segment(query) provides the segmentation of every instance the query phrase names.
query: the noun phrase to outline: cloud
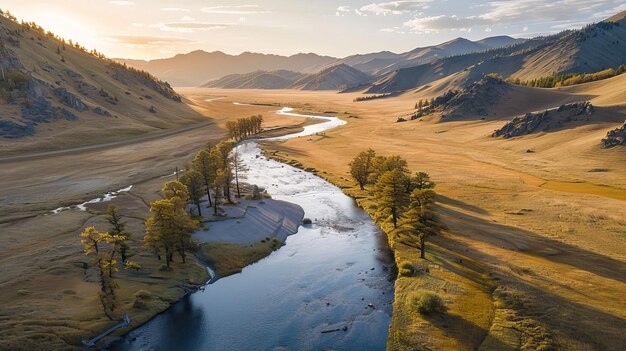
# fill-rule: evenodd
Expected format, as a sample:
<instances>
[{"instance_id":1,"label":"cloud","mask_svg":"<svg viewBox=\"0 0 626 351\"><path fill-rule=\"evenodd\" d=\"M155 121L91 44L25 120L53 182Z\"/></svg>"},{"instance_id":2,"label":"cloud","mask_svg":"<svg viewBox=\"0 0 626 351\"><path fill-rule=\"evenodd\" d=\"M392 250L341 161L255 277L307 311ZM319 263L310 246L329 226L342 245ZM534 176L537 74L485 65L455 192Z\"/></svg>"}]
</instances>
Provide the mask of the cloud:
<instances>
[{"instance_id":1,"label":"cloud","mask_svg":"<svg viewBox=\"0 0 626 351\"><path fill-rule=\"evenodd\" d=\"M616 10L623 6L618 4L619 0L559 0L555 1L533 0L512 0L508 1L491 1L485 5L488 10L482 14L473 16L439 15L440 16L417 17L403 23L404 30L417 33L435 33L446 30L467 30L473 27L484 27L484 31L490 31L494 25L507 25L516 24L521 25L550 23L554 29L562 29L579 27L585 24L576 17L586 13L597 13L589 21L604 19L598 16L607 12L597 12L598 9L614 5Z\"/></svg>"},{"instance_id":2,"label":"cloud","mask_svg":"<svg viewBox=\"0 0 626 351\"><path fill-rule=\"evenodd\" d=\"M168 7L167 8L163 8L159 9L162 11L175 12L190 12L190 10L186 8L172 7Z\"/></svg>"},{"instance_id":3,"label":"cloud","mask_svg":"<svg viewBox=\"0 0 626 351\"><path fill-rule=\"evenodd\" d=\"M136 4L132 1L116 0L114 1L109 1L110 4L118 5L123 6L128 6Z\"/></svg>"},{"instance_id":4,"label":"cloud","mask_svg":"<svg viewBox=\"0 0 626 351\"><path fill-rule=\"evenodd\" d=\"M340 17L344 16L352 11L352 8L349 6L338 6L336 10L335 15Z\"/></svg>"},{"instance_id":5,"label":"cloud","mask_svg":"<svg viewBox=\"0 0 626 351\"><path fill-rule=\"evenodd\" d=\"M222 23L202 22L185 21L181 22L165 23L152 24L147 27L154 28L158 28L163 31L170 31L188 33L192 33L196 31L203 31L219 29L224 29L235 25L231 23Z\"/></svg>"},{"instance_id":6,"label":"cloud","mask_svg":"<svg viewBox=\"0 0 626 351\"><path fill-rule=\"evenodd\" d=\"M360 10L362 12L367 12L372 13L376 15L398 15L408 13L413 13L428 8L428 4L433 0L408 0L404 1L394 1L382 3L374 3L361 7Z\"/></svg>"},{"instance_id":7,"label":"cloud","mask_svg":"<svg viewBox=\"0 0 626 351\"><path fill-rule=\"evenodd\" d=\"M121 35L113 35L105 38L107 41L120 44L131 46L157 46L168 45L185 44L194 43L194 41L186 39L173 37L149 36Z\"/></svg>"},{"instance_id":8,"label":"cloud","mask_svg":"<svg viewBox=\"0 0 626 351\"><path fill-rule=\"evenodd\" d=\"M466 30L479 25L488 25L494 23L491 21L478 16L466 17L459 17L455 15L450 16L446 15L441 15L439 16L433 16L413 19L403 23L403 26L411 32L422 33L428 34L429 33L436 33L442 30L449 29L453 29L457 30L464 29Z\"/></svg>"},{"instance_id":9,"label":"cloud","mask_svg":"<svg viewBox=\"0 0 626 351\"><path fill-rule=\"evenodd\" d=\"M249 14L253 14L270 13L270 11L260 10L258 5L234 5L230 6L221 6L205 7L201 9L202 12L216 14L233 14L240 15Z\"/></svg>"}]
</instances>

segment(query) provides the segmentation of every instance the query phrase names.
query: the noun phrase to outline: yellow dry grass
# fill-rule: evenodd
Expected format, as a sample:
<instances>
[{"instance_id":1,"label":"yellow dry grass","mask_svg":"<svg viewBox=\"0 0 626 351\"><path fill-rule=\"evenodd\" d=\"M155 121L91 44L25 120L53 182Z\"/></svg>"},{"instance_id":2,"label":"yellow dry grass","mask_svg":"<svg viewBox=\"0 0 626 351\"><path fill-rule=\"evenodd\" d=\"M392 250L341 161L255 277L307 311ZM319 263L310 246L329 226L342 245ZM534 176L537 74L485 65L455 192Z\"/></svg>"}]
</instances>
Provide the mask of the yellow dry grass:
<instances>
[{"instance_id":1,"label":"yellow dry grass","mask_svg":"<svg viewBox=\"0 0 626 351\"><path fill-rule=\"evenodd\" d=\"M348 171L348 163L359 151L371 147L381 154L398 154L407 159L411 169L429 172L438 184L438 212L448 228L444 235L434 239L426 261L430 273L398 279L389 349L429 348L436 349L530 350L541 349L619 349L624 343L623 329L626 324L626 259L623 249L626 244L626 207L622 198L626 188L626 154L623 149L602 150L599 141L624 118L626 101L618 94L607 96L598 93L598 86L593 83L586 88L553 90L523 89L523 104L508 99L505 105L495 107L496 119L436 123L424 121L394 123L397 117L410 114L421 93L409 92L398 97L354 103L355 94L337 94L333 92L196 90L195 95L218 94L226 97L220 101L277 103L306 112L333 112L348 121L347 125L317 136L302 137L281 143L269 143L264 147L275 157L313 167L323 176L359 199L368 195L355 193ZM557 106L563 102L589 99L601 105L589 123L510 140L490 138L491 132L504 124L510 111L533 111ZM450 308L448 316L440 320L427 319L406 311L406 296L410 292L425 285L444 297ZM395 245L397 259L419 263L413 246ZM557 101L542 98L546 94L558 95Z\"/></svg>"}]
</instances>

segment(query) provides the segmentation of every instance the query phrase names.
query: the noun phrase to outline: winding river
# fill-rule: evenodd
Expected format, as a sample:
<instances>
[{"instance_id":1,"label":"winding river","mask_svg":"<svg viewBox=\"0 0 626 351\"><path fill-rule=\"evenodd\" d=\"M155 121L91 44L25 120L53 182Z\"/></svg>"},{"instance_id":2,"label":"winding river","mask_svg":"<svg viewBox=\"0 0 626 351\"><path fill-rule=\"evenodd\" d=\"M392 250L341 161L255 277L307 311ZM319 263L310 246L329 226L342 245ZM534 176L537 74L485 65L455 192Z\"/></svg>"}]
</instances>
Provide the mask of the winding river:
<instances>
[{"instance_id":1,"label":"winding river","mask_svg":"<svg viewBox=\"0 0 626 351\"><path fill-rule=\"evenodd\" d=\"M298 233L289 237L285 246L259 262L245 268L241 273L215 281L202 290L189 295L144 325L129 333L112 350L384 350L391 318L393 295L393 260L388 249L385 236L351 198L343 194L339 188L308 172L265 158L256 142L250 141L237 146L248 169L246 177L249 181L267 189L273 198L298 204L305 210L305 216L313 220L313 225L301 226ZM327 120L321 123L305 127L304 131L271 139L280 140L311 135L346 123L338 118L295 114L287 107L275 113Z\"/></svg>"}]
</instances>

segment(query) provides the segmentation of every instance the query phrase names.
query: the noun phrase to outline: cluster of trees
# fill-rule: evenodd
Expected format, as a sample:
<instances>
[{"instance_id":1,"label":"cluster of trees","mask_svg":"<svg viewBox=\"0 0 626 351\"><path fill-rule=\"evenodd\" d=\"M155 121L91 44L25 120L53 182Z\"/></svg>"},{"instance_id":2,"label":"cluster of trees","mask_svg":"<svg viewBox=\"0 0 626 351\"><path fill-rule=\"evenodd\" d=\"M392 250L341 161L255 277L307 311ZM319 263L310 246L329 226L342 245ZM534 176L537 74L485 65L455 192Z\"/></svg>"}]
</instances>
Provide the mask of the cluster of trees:
<instances>
[{"instance_id":1,"label":"cluster of trees","mask_svg":"<svg viewBox=\"0 0 626 351\"><path fill-rule=\"evenodd\" d=\"M425 245L427 237L438 233L443 228L438 222L432 207L435 200L434 183L427 173L421 172L411 175L406 161L399 156L377 156L374 150L369 149L358 154L350 164L350 173L364 191L367 185L373 185L372 194L376 204L375 217L378 222L389 227L388 232L399 237L405 236L418 238L421 252L420 257L425 258Z\"/></svg>"},{"instance_id":2,"label":"cluster of trees","mask_svg":"<svg viewBox=\"0 0 626 351\"><path fill-rule=\"evenodd\" d=\"M550 88L575 85L609 78L623 74L626 70L626 65L622 64L616 69L611 68L593 73L573 73L557 75L555 74L548 76L526 81L523 81L518 78L511 78L507 79L507 83L532 87L546 88Z\"/></svg>"},{"instance_id":3,"label":"cluster of trees","mask_svg":"<svg viewBox=\"0 0 626 351\"><path fill-rule=\"evenodd\" d=\"M80 236L83 247L83 251L89 256L93 257L92 264L98 268L101 292L100 290L99 296L105 313L110 319L113 319L110 313L114 311L116 307L116 296L115 291L119 286L114 280L114 273L118 271L118 267L121 263L125 269L141 269L140 265L132 261L128 260L128 243L131 239L131 235L126 230L126 223L122 221L118 208L110 205L107 210L107 220L110 225L110 229L106 232L99 231L95 226L91 226L84 229Z\"/></svg>"},{"instance_id":4,"label":"cluster of trees","mask_svg":"<svg viewBox=\"0 0 626 351\"><path fill-rule=\"evenodd\" d=\"M196 154L191 165L187 165L179 180L167 182L162 190L163 198L150 204L151 215L146 222L146 234L144 238L145 245L153 249L159 260L165 259L166 268L170 269L174 255L177 251L184 264L187 252L192 252L197 249L197 245L190 236L199 225L199 221L193 218L191 210L187 211L188 204L192 204L197 210L197 215L202 217L202 208L201 203L206 195L209 207L213 207L214 215L218 215L218 204L222 200L232 204L231 187L235 184L238 198L241 196L239 182L244 167L238 153L232 152L234 144L232 141L223 141L217 145L200 151Z\"/></svg>"},{"instance_id":5,"label":"cluster of trees","mask_svg":"<svg viewBox=\"0 0 626 351\"><path fill-rule=\"evenodd\" d=\"M433 106L434 104L435 99L433 98L429 99L420 99L417 104L416 102L415 109L420 110L423 108L430 106Z\"/></svg>"},{"instance_id":6,"label":"cluster of trees","mask_svg":"<svg viewBox=\"0 0 626 351\"><path fill-rule=\"evenodd\" d=\"M187 204L189 200L189 193L187 187L179 181L172 181L165 183L162 191L163 195L163 199L155 201L150 204L150 208L151 216L145 221L146 229L144 240L144 245L154 250L159 260L165 259L166 268L169 269L175 252L179 253L183 263L185 262L187 253L193 251L197 248L197 244L192 239L191 235L195 229L199 228L199 221L192 218L186 210Z\"/></svg>"},{"instance_id":7,"label":"cluster of trees","mask_svg":"<svg viewBox=\"0 0 626 351\"><path fill-rule=\"evenodd\" d=\"M226 127L228 130L230 138L231 138L237 141L252 135L259 133L263 131L262 127L263 117L262 115L253 115L253 116L241 118L235 121L229 121L226 123Z\"/></svg>"},{"instance_id":8,"label":"cluster of trees","mask_svg":"<svg viewBox=\"0 0 626 351\"><path fill-rule=\"evenodd\" d=\"M197 208L198 216L202 216L201 199L207 197L209 204L217 215L218 204L222 198L231 203L231 188L235 182L238 196L240 197L239 180L244 167L237 152L232 152L234 141L224 141L215 146L199 151L195 156L191 165L186 166L184 173L179 179L165 183L162 189L162 198L151 203L150 208L151 214L145 223L144 246L152 250L160 261L165 261L161 269L170 270L175 255L179 255L185 264L187 255L198 250L198 243L192 239L192 233L200 226L200 222L192 212L193 207ZM84 252L93 258L93 266L98 268L101 291L99 295L105 314L112 319L111 313L115 310L117 304L115 291L119 286L113 278L120 265L127 269L142 269L137 263L129 260L129 248L128 241L132 240L126 229L126 225L116 207L110 205L107 210L107 220L110 225L110 231L103 232L92 226L85 228L80 236Z\"/></svg>"},{"instance_id":9,"label":"cluster of trees","mask_svg":"<svg viewBox=\"0 0 626 351\"><path fill-rule=\"evenodd\" d=\"M354 102L366 101L371 100L383 98L388 97L392 95L392 93L385 93L381 94L378 94L360 97L355 98L353 101Z\"/></svg>"}]
</instances>

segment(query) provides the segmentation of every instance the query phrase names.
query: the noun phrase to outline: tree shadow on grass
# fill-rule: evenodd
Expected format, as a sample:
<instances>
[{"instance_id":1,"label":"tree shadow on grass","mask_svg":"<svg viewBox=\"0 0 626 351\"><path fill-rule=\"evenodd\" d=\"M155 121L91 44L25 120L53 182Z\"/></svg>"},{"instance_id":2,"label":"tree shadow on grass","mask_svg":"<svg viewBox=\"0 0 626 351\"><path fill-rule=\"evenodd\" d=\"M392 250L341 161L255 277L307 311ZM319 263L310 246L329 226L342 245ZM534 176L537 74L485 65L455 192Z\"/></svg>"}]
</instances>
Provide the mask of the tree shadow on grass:
<instances>
[{"instance_id":1,"label":"tree shadow on grass","mask_svg":"<svg viewBox=\"0 0 626 351\"><path fill-rule=\"evenodd\" d=\"M454 227L461 228L468 228L464 232L473 239L502 248L549 260L556 263L568 265L574 268L607 278L626 283L626 263L607 256L539 235L533 232L489 221L449 208L439 206L436 211L448 219L448 224L454 221Z\"/></svg>"},{"instance_id":2,"label":"tree shadow on grass","mask_svg":"<svg viewBox=\"0 0 626 351\"><path fill-rule=\"evenodd\" d=\"M537 320L547 327L550 332L557 335L556 341L564 349L575 349L581 347L596 350L623 350L626 345L626 318L621 317L589 305L577 302L524 280L521 276L534 274L483 251L471 251L467 254L479 261L493 265L490 271L499 277L499 285L523 292L521 301L512 301L523 315ZM461 248L464 243L454 240L455 236L463 235L502 248L545 259L622 283L626 283L626 263L618 260L565 243L541 236L532 232L492 222L448 208L440 208L438 212L454 223L455 233L436 240L447 248ZM471 275L467 275L468 270L461 269L451 262L438 262L444 269L471 279ZM616 293L613 297L598 296L598 299L612 298L622 302L626 296L626 290L622 293ZM499 269L506 266L515 272L520 272L520 276ZM570 288L577 293L584 294L584 289L574 286ZM602 303L610 305L612 301L608 300ZM557 281L550 285L562 285ZM539 276L535 279L547 279Z\"/></svg>"}]
</instances>

